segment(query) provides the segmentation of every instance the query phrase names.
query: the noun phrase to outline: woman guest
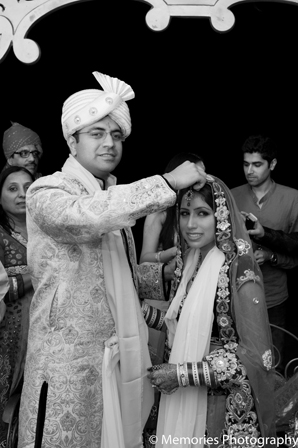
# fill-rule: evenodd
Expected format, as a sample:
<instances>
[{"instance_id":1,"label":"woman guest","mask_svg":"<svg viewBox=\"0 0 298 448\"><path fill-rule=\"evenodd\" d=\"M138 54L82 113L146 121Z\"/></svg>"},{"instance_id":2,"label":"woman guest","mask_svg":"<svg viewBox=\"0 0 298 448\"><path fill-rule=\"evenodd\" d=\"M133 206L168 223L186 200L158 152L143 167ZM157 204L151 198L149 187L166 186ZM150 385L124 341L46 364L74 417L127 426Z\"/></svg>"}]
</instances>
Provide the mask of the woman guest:
<instances>
[{"instance_id":1,"label":"woman guest","mask_svg":"<svg viewBox=\"0 0 298 448\"><path fill-rule=\"evenodd\" d=\"M0 176L0 260L4 267L9 279L9 291L5 298L6 311L0 326L0 447L6 446L6 441L8 425L2 421L2 414L8 399L21 386L26 351L29 320L29 308L33 292L30 276L28 272L26 256L27 233L26 226L26 206L25 199L27 190L34 180L33 175L23 167L12 166L3 171Z\"/></svg>"},{"instance_id":2,"label":"woman guest","mask_svg":"<svg viewBox=\"0 0 298 448\"><path fill-rule=\"evenodd\" d=\"M179 447L204 446L209 436L208 444L231 446L250 446L259 437L275 437L273 392L272 347L261 274L252 252L251 243L242 218L228 189L219 179L215 178L199 191L181 191L178 200L180 211L180 231L189 248L186 258L181 283L165 317L168 341L171 351L168 363L154 366L148 375L153 386L162 392L158 416L157 437L157 447Z\"/></svg>"}]
</instances>

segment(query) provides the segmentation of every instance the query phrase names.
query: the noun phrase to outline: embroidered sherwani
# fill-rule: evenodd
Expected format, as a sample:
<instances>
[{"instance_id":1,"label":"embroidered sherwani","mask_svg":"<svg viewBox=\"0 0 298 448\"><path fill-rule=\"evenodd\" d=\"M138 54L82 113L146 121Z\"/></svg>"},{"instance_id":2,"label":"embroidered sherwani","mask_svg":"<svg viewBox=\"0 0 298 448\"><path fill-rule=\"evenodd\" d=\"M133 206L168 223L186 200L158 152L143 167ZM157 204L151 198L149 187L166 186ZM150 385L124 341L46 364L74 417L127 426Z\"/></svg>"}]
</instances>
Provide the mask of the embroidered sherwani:
<instances>
[{"instance_id":1,"label":"embroidered sherwani","mask_svg":"<svg viewBox=\"0 0 298 448\"><path fill-rule=\"evenodd\" d=\"M43 447L76 448L100 448L103 409L102 386L102 364L105 341L115 333L115 323L108 303L102 252L103 235L116 230L125 228L124 240L132 273L128 282L134 281L136 287L141 287L144 280L154 285L156 295L158 286L155 269L145 264L141 273L136 267L135 253L130 228L137 218L173 205L176 196L161 176L154 176L128 185L112 186L105 191L99 190L90 195L82 183L72 175L58 172L50 176L43 177L32 184L27 195L28 257L35 292L30 313L30 325L24 384L20 412L19 448L34 446L37 412L41 386L45 380L48 384L48 392L43 442Z\"/></svg>"}]
</instances>

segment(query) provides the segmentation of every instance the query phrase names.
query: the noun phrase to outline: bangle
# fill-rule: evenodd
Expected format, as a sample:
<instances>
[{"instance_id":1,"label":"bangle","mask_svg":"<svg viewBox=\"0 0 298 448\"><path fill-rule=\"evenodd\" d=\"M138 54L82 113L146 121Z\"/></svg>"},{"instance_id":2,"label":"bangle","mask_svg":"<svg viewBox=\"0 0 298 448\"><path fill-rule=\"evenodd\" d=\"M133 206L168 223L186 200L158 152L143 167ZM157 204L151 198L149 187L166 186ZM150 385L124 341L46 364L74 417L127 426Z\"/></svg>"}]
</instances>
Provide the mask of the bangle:
<instances>
[{"instance_id":1,"label":"bangle","mask_svg":"<svg viewBox=\"0 0 298 448\"><path fill-rule=\"evenodd\" d=\"M190 384L187 365L186 361L183 365L185 377L185 387L189 386Z\"/></svg>"},{"instance_id":2,"label":"bangle","mask_svg":"<svg viewBox=\"0 0 298 448\"><path fill-rule=\"evenodd\" d=\"M192 371L194 386L200 386L200 384L198 372L198 366L196 362L193 362L192 365Z\"/></svg>"},{"instance_id":3,"label":"bangle","mask_svg":"<svg viewBox=\"0 0 298 448\"><path fill-rule=\"evenodd\" d=\"M189 381L189 385L194 386L195 386L193 373L192 368L192 363L187 363L187 369Z\"/></svg>"},{"instance_id":4,"label":"bangle","mask_svg":"<svg viewBox=\"0 0 298 448\"><path fill-rule=\"evenodd\" d=\"M178 380L179 386L181 382L182 387L186 387L189 383L188 378L186 380L186 373L184 369L184 364L182 363L180 364L179 365L179 371L180 381L180 383L178 378Z\"/></svg>"},{"instance_id":5,"label":"bangle","mask_svg":"<svg viewBox=\"0 0 298 448\"><path fill-rule=\"evenodd\" d=\"M9 302L14 302L18 300L18 285L17 278L14 276L10 276L9 279L10 288L9 289Z\"/></svg>"},{"instance_id":6,"label":"bangle","mask_svg":"<svg viewBox=\"0 0 298 448\"><path fill-rule=\"evenodd\" d=\"M182 386L180 375L180 365L178 362L177 367L177 376L179 387L183 387Z\"/></svg>"},{"instance_id":7,"label":"bangle","mask_svg":"<svg viewBox=\"0 0 298 448\"><path fill-rule=\"evenodd\" d=\"M200 363L197 363L197 369L199 381L199 384L203 386L203 385L207 385L205 383L205 378L204 378L202 362L198 362Z\"/></svg>"},{"instance_id":8,"label":"bangle","mask_svg":"<svg viewBox=\"0 0 298 448\"><path fill-rule=\"evenodd\" d=\"M174 176L170 173L165 173L169 176L171 176L174 182L174 185L173 187L176 191L177 188L176 187L177 183L176 185L176 180Z\"/></svg>"},{"instance_id":9,"label":"bangle","mask_svg":"<svg viewBox=\"0 0 298 448\"><path fill-rule=\"evenodd\" d=\"M164 323L165 313L161 311L160 310L160 315L159 320L155 328L157 330L161 330L162 327Z\"/></svg>"},{"instance_id":10,"label":"bangle","mask_svg":"<svg viewBox=\"0 0 298 448\"><path fill-rule=\"evenodd\" d=\"M209 366L207 362L205 361L203 361L202 364L203 368L203 372L206 386L209 387L211 387L211 381L209 371Z\"/></svg>"},{"instance_id":11,"label":"bangle","mask_svg":"<svg viewBox=\"0 0 298 448\"><path fill-rule=\"evenodd\" d=\"M18 297L23 297L25 294L24 283L22 274L16 274L16 278L18 287Z\"/></svg>"},{"instance_id":12,"label":"bangle","mask_svg":"<svg viewBox=\"0 0 298 448\"><path fill-rule=\"evenodd\" d=\"M148 304L145 302L143 302L141 306L141 307L143 314L143 315L146 320L147 314L150 308Z\"/></svg>"},{"instance_id":13,"label":"bangle","mask_svg":"<svg viewBox=\"0 0 298 448\"><path fill-rule=\"evenodd\" d=\"M155 258L157 262L157 263L161 263L161 253L164 251L160 251L155 254Z\"/></svg>"},{"instance_id":14,"label":"bangle","mask_svg":"<svg viewBox=\"0 0 298 448\"><path fill-rule=\"evenodd\" d=\"M152 313L151 318L148 323L148 325L147 323L148 327L151 327L155 321L155 320L157 316L157 310L156 308L152 308Z\"/></svg>"}]
</instances>

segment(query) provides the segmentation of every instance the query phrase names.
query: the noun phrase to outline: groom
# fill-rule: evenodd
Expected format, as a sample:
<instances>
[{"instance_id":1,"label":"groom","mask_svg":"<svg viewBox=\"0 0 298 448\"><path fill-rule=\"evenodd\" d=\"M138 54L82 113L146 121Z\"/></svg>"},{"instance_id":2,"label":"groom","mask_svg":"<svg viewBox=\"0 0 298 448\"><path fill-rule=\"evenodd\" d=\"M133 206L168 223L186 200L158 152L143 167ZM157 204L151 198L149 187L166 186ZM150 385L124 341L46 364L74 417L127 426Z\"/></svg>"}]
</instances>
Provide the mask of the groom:
<instances>
[{"instance_id":1,"label":"groom","mask_svg":"<svg viewBox=\"0 0 298 448\"><path fill-rule=\"evenodd\" d=\"M126 185L116 186L116 179L111 173L121 161L123 143L131 131L130 113L126 102L134 97L131 87L118 79L94 72L94 76L103 88L79 91L67 99L63 105L62 120L63 133L70 150L70 155L61 171L42 178L33 183L27 193L28 257L35 293L32 301L28 348L20 414L19 448L34 447L35 429L32 424L36 417L41 386L45 380L48 384L43 448L51 448L52 444L71 447L100 447L101 441L106 448L142 448L142 431L153 402L152 389L146 375L150 362L147 344L147 330L139 305L138 292L146 281L162 291L162 281L157 270L146 265L141 272L136 265L134 244L130 228L141 217L156 211L165 209L175 203L177 190L199 182L204 185L205 173L193 163L187 162L168 174L154 176ZM107 399L114 393L114 400Z\"/></svg>"}]
</instances>

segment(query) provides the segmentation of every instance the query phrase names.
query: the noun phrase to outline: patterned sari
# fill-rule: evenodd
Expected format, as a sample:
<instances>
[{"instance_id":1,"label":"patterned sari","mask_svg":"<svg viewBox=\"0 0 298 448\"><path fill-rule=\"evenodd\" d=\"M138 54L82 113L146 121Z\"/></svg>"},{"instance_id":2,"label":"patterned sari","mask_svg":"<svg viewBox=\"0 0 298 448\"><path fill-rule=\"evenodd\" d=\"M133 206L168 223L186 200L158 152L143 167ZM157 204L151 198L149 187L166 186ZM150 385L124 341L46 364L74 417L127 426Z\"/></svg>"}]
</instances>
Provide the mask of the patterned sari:
<instances>
[{"instance_id":1,"label":"patterned sari","mask_svg":"<svg viewBox=\"0 0 298 448\"><path fill-rule=\"evenodd\" d=\"M21 387L21 382L23 374L26 350L29 321L29 309L33 290L19 298L18 290L13 286L13 282L10 282L10 289L5 298L6 308L6 313L0 325L0 447L6 447L6 441L8 425L2 421L2 417L3 411L9 398L16 389ZM0 260L5 268L9 278L15 280L17 274L24 274L28 272L26 253L26 246L27 242L19 233L13 232L10 235L4 228L0 226Z\"/></svg>"}]
</instances>

